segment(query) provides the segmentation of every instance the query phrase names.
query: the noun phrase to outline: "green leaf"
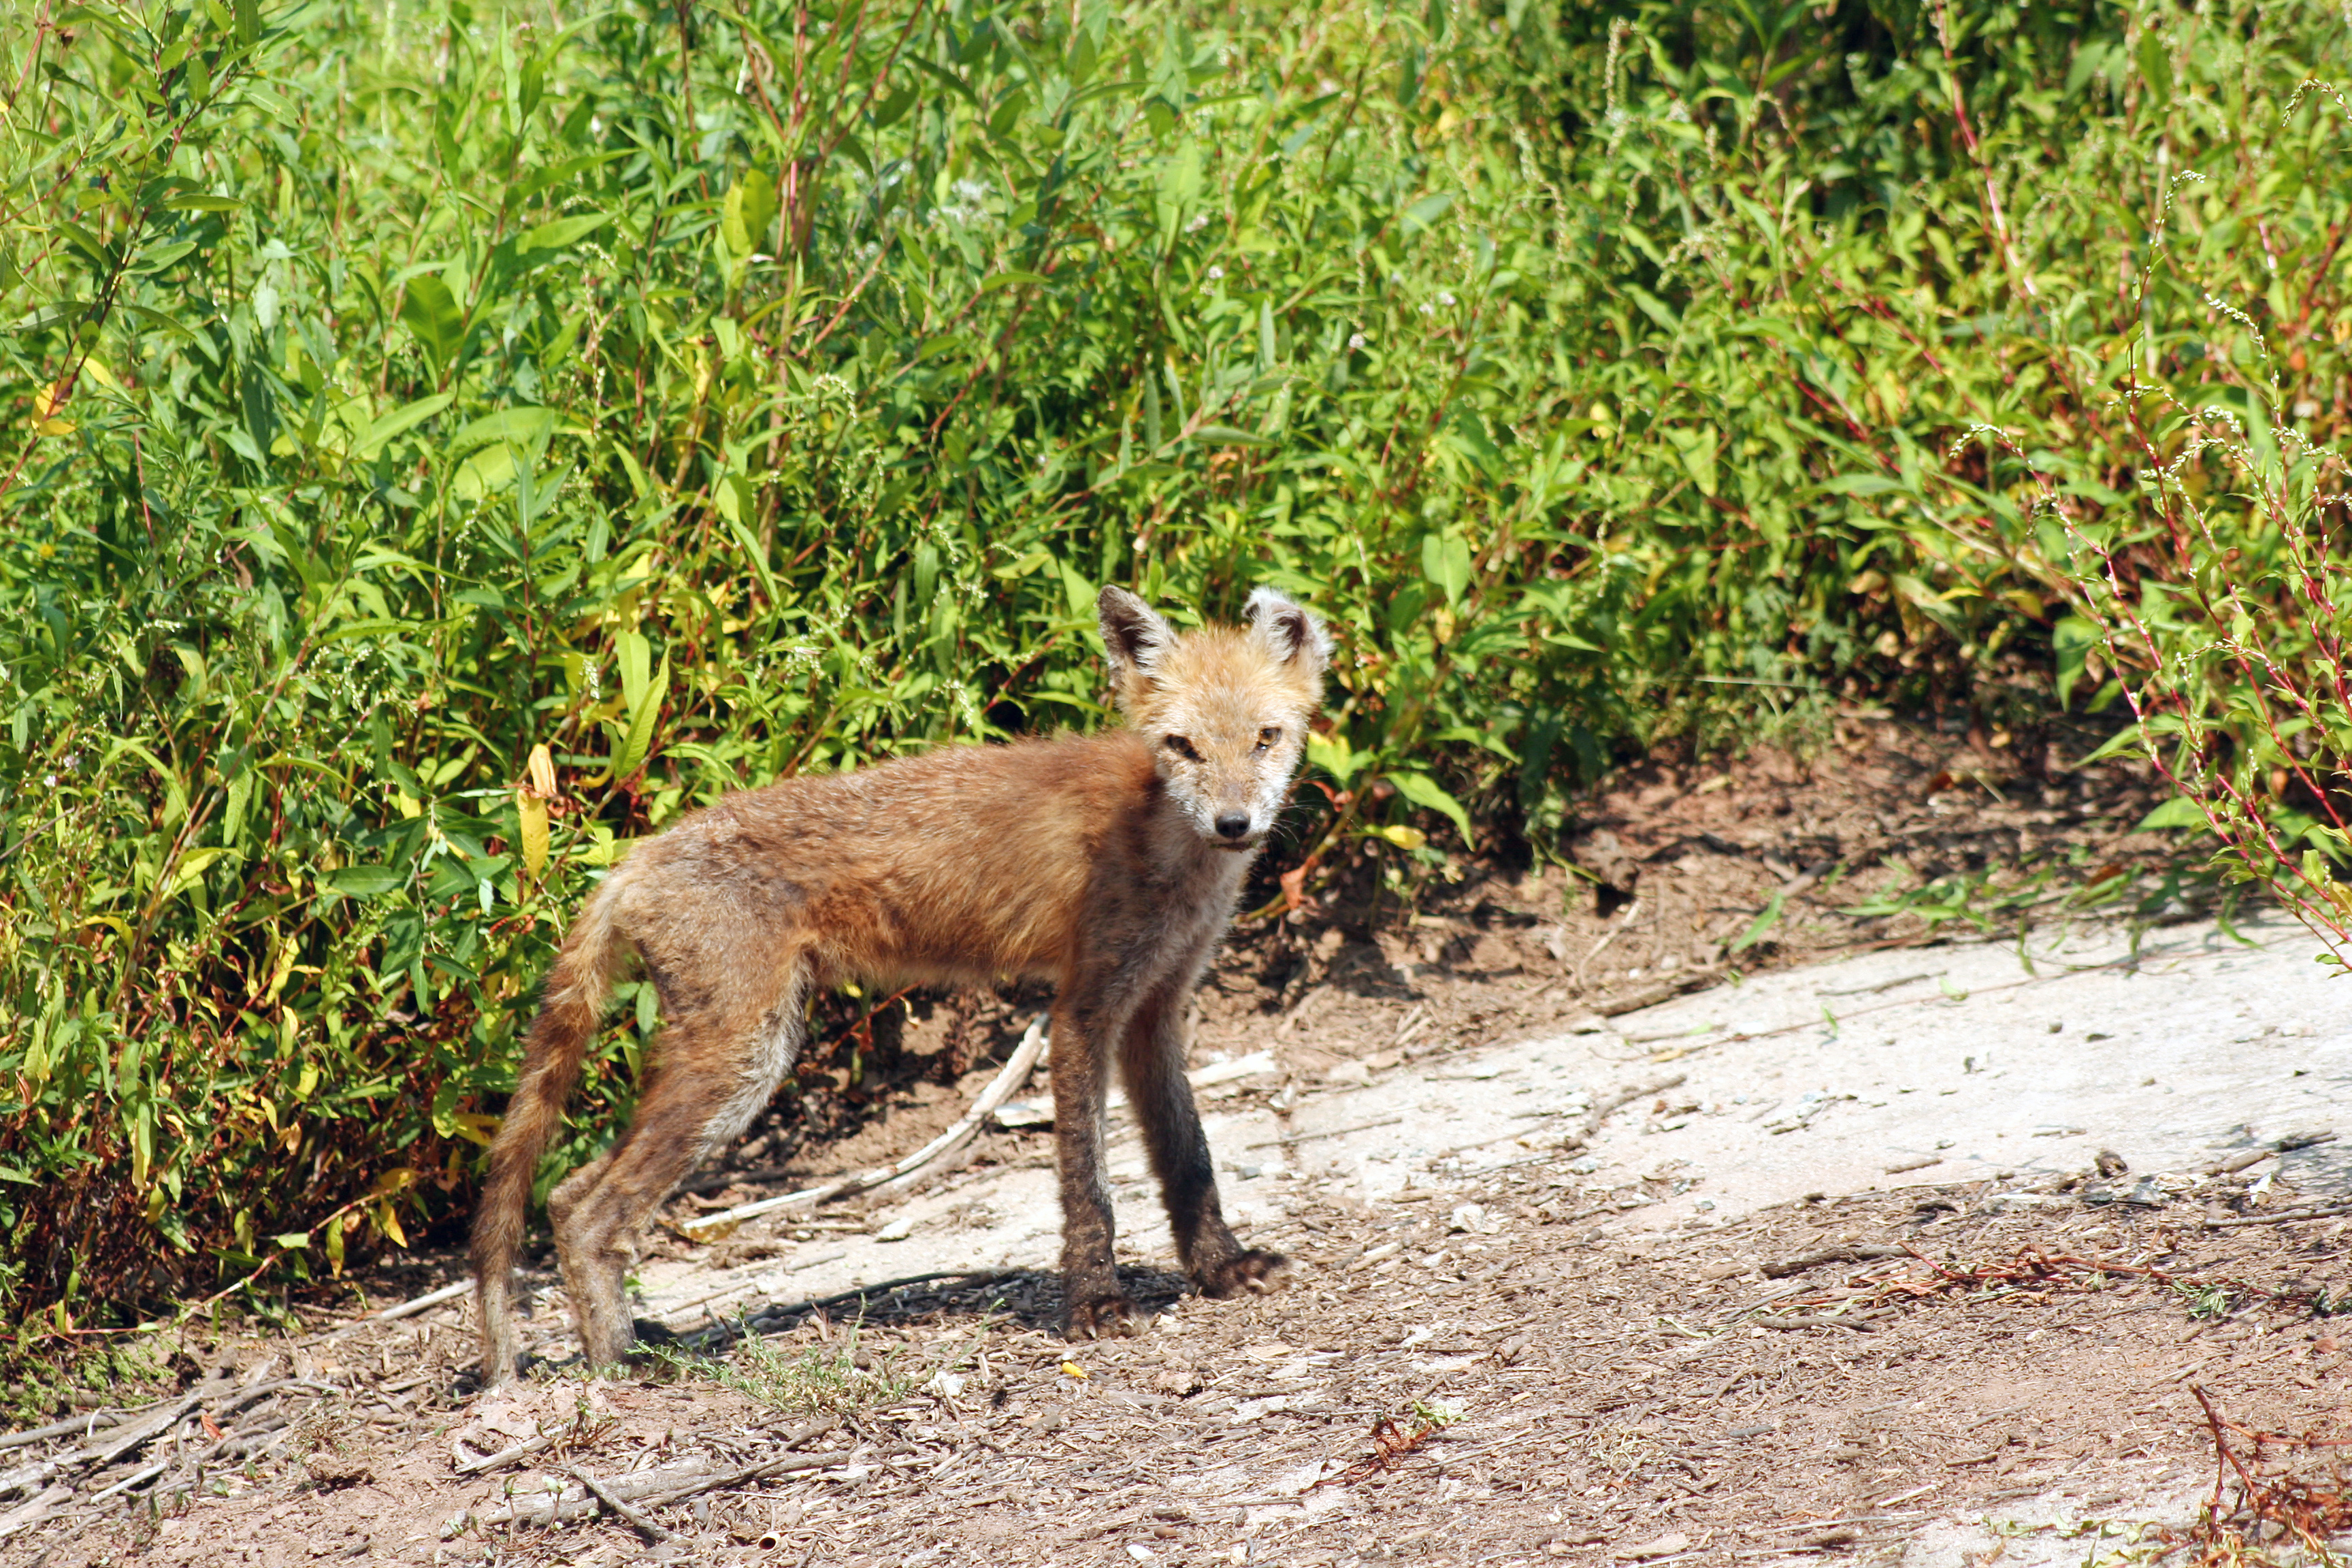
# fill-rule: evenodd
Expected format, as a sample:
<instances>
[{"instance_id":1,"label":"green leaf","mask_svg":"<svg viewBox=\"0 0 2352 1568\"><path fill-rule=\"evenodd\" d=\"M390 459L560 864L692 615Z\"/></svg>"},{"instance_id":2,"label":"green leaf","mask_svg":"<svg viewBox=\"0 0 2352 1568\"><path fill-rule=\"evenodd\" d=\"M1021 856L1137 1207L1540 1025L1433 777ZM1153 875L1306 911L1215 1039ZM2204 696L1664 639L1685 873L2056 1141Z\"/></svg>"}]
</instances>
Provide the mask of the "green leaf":
<instances>
[{"instance_id":1,"label":"green leaf","mask_svg":"<svg viewBox=\"0 0 2352 1568\"><path fill-rule=\"evenodd\" d=\"M2052 641L2055 665L2055 693L2061 710L2069 707L2073 689L2084 674L2089 655L2103 640L2102 631L2095 624L2078 616L2068 616L2060 619L2052 629Z\"/></svg>"},{"instance_id":2,"label":"green leaf","mask_svg":"<svg viewBox=\"0 0 2352 1568\"><path fill-rule=\"evenodd\" d=\"M183 855L173 870L172 882L162 897L166 901L184 892L199 881L207 868L231 850L224 847L208 847L191 850Z\"/></svg>"},{"instance_id":3,"label":"green leaf","mask_svg":"<svg viewBox=\"0 0 2352 1568\"><path fill-rule=\"evenodd\" d=\"M446 282L429 272L408 279L399 315L437 371L445 374L459 353L466 329L465 311Z\"/></svg>"},{"instance_id":4,"label":"green leaf","mask_svg":"<svg viewBox=\"0 0 2352 1568\"><path fill-rule=\"evenodd\" d=\"M634 631L625 631L616 637L617 662L622 679L625 707L633 714L644 706L650 683L650 674L653 665L651 643L643 634Z\"/></svg>"},{"instance_id":5,"label":"green leaf","mask_svg":"<svg viewBox=\"0 0 2352 1568\"><path fill-rule=\"evenodd\" d=\"M435 394L403 405L373 421L352 447L351 455L354 460L364 461L373 457L392 439L439 414L454 403L456 394Z\"/></svg>"},{"instance_id":6,"label":"green leaf","mask_svg":"<svg viewBox=\"0 0 2352 1568\"><path fill-rule=\"evenodd\" d=\"M2141 77L2148 90L2154 107L2160 114L2169 104L2174 87L2171 50L2165 30L2151 25L2143 31L2137 48L2137 57Z\"/></svg>"},{"instance_id":7,"label":"green leaf","mask_svg":"<svg viewBox=\"0 0 2352 1568\"><path fill-rule=\"evenodd\" d=\"M763 249L770 242L778 210L778 197L774 179L763 172L752 167L729 190L722 204L722 237L729 251L739 262Z\"/></svg>"},{"instance_id":8,"label":"green leaf","mask_svg":"<svg viewBox=\"0 0 2352 1568\"><path fill-rule=\"evenodd\" d=\"M2198 801L2191 796L2180 795L2163 802L2145 815L2134 828L2135 832L2186 828L2208 829L2210 825L2205 813Z\"/></svg>"},{"instance_id":9,"label":"green leaf","mask_svg":"<svg viewBox=\"0 0 2352 1568\"><path fill-rule=\"evenodd\" d=\"M1306 746L1308 762L1329 775L1343 788L1349 787L1349 781L1373 759L1370 754L1353 752L1345 735L1336 731L1328 736L1309 732Z\"/></svg>"},{"instance_id":10,"label":"green leaf","mask_svg":"<svg viewBox=\"0 0 2352 1568\"><path fill-rule=\"evenodd\" d=\"M563 217L541 224L525 231L517 240L517 252L553 251L564 248L606 226L612 219L603 213Z\"/></svg>"},{"instance_id":11,"label":"green leaf","mask_svg":"<svg viewBox=\"0 0 2352 1568\"><path fill-rule=\"evenodd\" d=\"M1448 606L1457 606L1472 578L1473 558L1468 543L1459 536L1452 533L1433 533L1424 537L1422 546L1422 565L1423 576L1444 594Z\"/></svg>"},{"instance_id":12,"label":"green leaf","mask_svg":"<svg viewBox=\"0 0 2352 1568\"><path fill-rule=\"evenodd\" d=\"M323 886L333 891L359 898L375 898L404 885L405 879L400 872L387 866L353 866L329 872L320 880Z\"/></svg>"},{"instance_id":13,"label":"green leaf","mask_svg":"<svg viewBox=\"0 0 2352 1568\"><path fill-rule=\"evenodd\" d=\"M544 441L555 429L558 416L553 410L538 406L519 406L502 410L468 422L450 437L446 450L453 459L491 443L509 443L529 448Z\"/></svg>"},{"instance_id":14,"label":"green leaf","mask_svg":"<svg viewBox=\"0 0 2352 1568\"><path fill-rule=\"evenodd\" d=\"M1425 229L1437 218L1452 207L1456 198L1454 192L1439 192L1420 198L1409 205L1402 213L1402 226L1408 234Z\"/></svg>"},{"instance_id":15,"label":"green leaf","mask_svg":"<svg viewBox=\"0 0 2352 1568\"><path fill-rule=\"evenodd\" d=\"M631 704L631 720L622 745L614 761L611 776L615 781L625 780L638 772L649 753L658 716L667 692L669 663L666 651L657 672Z\"/></svg>"},{"instance_id":16,"label":"green leaf","mask_svg":"<svg viewBox=\"0 0 2352 1568\"><path fill-rule=\"evenodd\" d=\"M1785 891L1776 890L1763 909L1727 950L1732 952L1743 952L1763 939L1778 923L1782 914L1785 901Z\"/></svg>"},{"instance_id":17,"label":"green leaf","mask_svg":"<svg viewBox=\"0 0 2352 1568\"><path fill-rule=\"evenodd\" d=\"M1413 804L1440 813L1452 820L1459 831L1466 847L1475 844L1475 836L1470 816L1465 806L1433 780L1420 773L1389 769L1383 774L1401 795Z\"/></svg>"}]
</instances>

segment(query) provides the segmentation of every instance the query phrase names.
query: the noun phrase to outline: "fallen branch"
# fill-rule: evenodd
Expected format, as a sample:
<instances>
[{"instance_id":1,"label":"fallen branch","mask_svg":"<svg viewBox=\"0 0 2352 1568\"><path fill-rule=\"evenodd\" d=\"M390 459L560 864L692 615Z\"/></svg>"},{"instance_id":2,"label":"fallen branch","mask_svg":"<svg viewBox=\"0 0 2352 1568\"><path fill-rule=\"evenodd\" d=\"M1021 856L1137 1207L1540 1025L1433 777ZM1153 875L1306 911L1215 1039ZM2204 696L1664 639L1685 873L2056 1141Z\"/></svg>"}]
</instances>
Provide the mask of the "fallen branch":
<instances>
[{"instance_id":1,"label":"fallen branch","mask_svg":"<svg viewBox=\"0 0 2352 1568\"><path fill-rule=\"evenodd\" d=\"M577 1468L567 1468L566 1472L579 1481L609 1510L624 1520L652 1542L658 1543L675 1539L674 1533L652 1520L645 1513L615 1495L598 1479Z\"/></svg>"},{"instance_id":2,"label":"fallen branch","mask_svg":"<svg viewBox=\"0 0 2352 1568\"><path fill-rule=\"evenodd\" d=\"M1876 1245L1834 1246L1762 1266L1761 1271L1767 1278L1779 1279L1804 1272L1825 1264L1874 1261L1910 1256L1910 1249L1902 1247Z\"/></svg>"},{"instance_id":3,"label":"fallen branch","mask_svg":"<svg viewBox=\"0 0 2352 1568\"><path fill-rule=\"evenodd\" d=\"M1695 972L1677 978L1661 982L1618 997L1605 997L1590 1004L1591 1011L1602 1017L1612 1017L1645 1009L1689 993L1707 988L1723 979L1727 972L1719 968Z\"/></svg>"},{"instance_id":4,"label":"fallen branch","mask_svg":"<svg viewBox=\"0 0 2352 1568\"><path fill-rule=\"evenodd\" d=\"M2204 1220L2205 1228L2216 1229L2290 1223L2352 1215L2352 1204L2336 1204L2294 1209L2271 1214Z\"/></svg>"},{"instance_id":5,"label":"fallen branch","mask_svg":"<svg viewBox=\"0 0 2352 1568\"><path fill-rule=\"evenodd\" d=\"M1755 1324L1768 1329L1790 1331L1823 1328L1836 1328L1860 1332L1871 1331L1869 1324L1859 1320L1813 1314L1763 1315L1749 1321Z\"/></svg>"},{"instance_id":6,"label":"fallen branch","mask_svg":"<svg viewBox=\"0 0 2352 1568\"><path fill-rule=\"evenodd\" d=\"M131 1488L162 1476L170 1466L166 1463L154 1463L136 1471L130 1476L93 1494L88 1500L93 1504L103 1501Z\"/></svg>"},{"instance_id":7,"label":"fallen branch","mask_svg":"<svg viewBox=\"0 0 2352 1568\"><path fill-rule=\"evenodd\" d=\"M0 1517L0 1540L43 1521L73 1499L72 1489L56 1486L40 1492L25 1504Z\"/></svg>"},{"instance_id":8,"label":"fallen branch","mask_svg":"<svg viewBox=\"0 0 2352 1568\"><path fill-rule=\"evenodd\" d=\"M370 1312L298 1342L311 1347L334 1342L369 1328L411 1316L467 1295L474 1289L476 1282L469 1277L383 1310Z\"/></svg>"},{"instance_id":9,"label":"fallen branch","mask_svg":"<svg viewBox=\"0 0 2352 1568\"><path fill-rule=\"evenodd\" d=\"M551 1436L542 1434L493 1454L453 1463L453 1471L459 1476L470 1476L487 1473L530 1457L552 1446L556 1439Z\"/></svg>"},{"instance_id":10,"label":"fallen branch","mask_svg":"<svg viewBox=\"0 0 2352 1568\"><path fill-rule=\"evenodd\" d=\"M271 1380L243 1389L231 1389L220 1383L209 1383L192 1393L142 1412L107 1429L103 1446L73 1448L0 1474L0 1498L33 1489L68 1471L103 1472L169 1430L191 1412L209 1403L212 1415L223 1418L269 1395L289 1389L320 1391L320 1385L295 1378ZM68 1436L98 1415L13 1436L19 1441L30 1441L38 1436Z\"/></svg>"},{"instance_id":11,"label":"fallen branch","mask_svg":"<svg viewBox=\"0 0 2352 1568\"><path fill-rule=\"evenodd\" d=\"M2224 1159L2208 1167L2206 1173L2214 1175L2236 1173L2271 1157L2336 1141L2338 1135L2334 1130L2323 1129L2289 1133Z\"/></svg>"},{"instance_id":12,"label":"fallen branch","mask_svg":"<svg viewBox=\"0 0 2352 1568\"><path fill-rule=\"evenodd\" d=\"M704 1492L791 1472L828 1468L849 1460L850 1452L835 1451L813 1454L792 1454L725 1471L711 1471L700 1457L604 1480L595 1488L551 1486L541 1491L516 1493L496 1504L479 1510L461 1511L445 1522L441 1533L445 1541L468 1528L504 1525L553 1526L591 1517L613 1500L635 1504L639 1510L664 1507Z\"/></svg>"},{"instance_id":13,"label":"fallen branch","mask_svg":"<svg viewBox=\"0 0 2352 1568\"><path fill-rule=\"evenodd\" d=\"M469 1278L447 1285L387 1309L375 1312L362 1320L362 1323L394 1321L422 1312L443 1303L464 1296L474 1289L474 1281Z\"/></svg>"},{"instance_id":14,"label":"fallen branch","mask_svg":"<svg viewBox=\"0 0 2352 1568\"><path fill-rule=\"evenodd\" d=\"M0 1435L0 1449L26 1445L64 1436L80 1436L87 1440L100 1428L120 1425L125 1416L100 1409L38 1427Z\"/></svg>"},{"instance_id":15,"label":"fallen branch","mask_svg":"<svg viewBox=\"0 0 2352 1568\"><path fill-rule=\"evenodd\" d=\"M741 1205L685 1222L679 1228L691 1239L706 1240L729 1232L747 1220L787 1207L812 1206L835 1199L900 1184L975 1137L989 1114L1024 1083L1046 1047L1047 1016L1042 1013L1033 1021L1012 1057L962 1119L933 1141L898 1162L826 1184Z\"/></svg>"}]
</instances>

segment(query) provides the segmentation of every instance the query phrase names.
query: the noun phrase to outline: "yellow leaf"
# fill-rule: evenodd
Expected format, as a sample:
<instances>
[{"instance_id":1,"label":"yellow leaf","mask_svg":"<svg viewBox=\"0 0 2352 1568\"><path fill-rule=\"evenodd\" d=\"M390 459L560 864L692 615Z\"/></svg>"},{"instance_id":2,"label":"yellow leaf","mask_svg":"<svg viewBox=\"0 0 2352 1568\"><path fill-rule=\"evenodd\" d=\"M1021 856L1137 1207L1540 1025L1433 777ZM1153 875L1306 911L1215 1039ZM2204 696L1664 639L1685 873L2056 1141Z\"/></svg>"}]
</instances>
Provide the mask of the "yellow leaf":
<instances>
[{"instance_id":1,"label":"yellow leaf","mask_svg":"<svg viewBox=\"0 0 2352 1568\"><path fill-rule=\"evenodd\" d=\"M37 434L45 437L59 437L70 435L78 428L73 422L59 418L50 417L37 422L36 428Z\"/></svg>"},{"instance_id":2,"label":"yellow leaf","mask_svg":"<svg viewBox=\"0 0 2352 1568\"><path fill-rule=\"evenodd\" d=\"M380 1230L391 1239L395 1246L404 1248L409 1246L393 1204L387 1201L377 1205L375 1210L376 1222Z\"/></svg>"},{"instance_id":3,"label":"yellow leaf","mask_svg":"<svg viewBox=\"0 0 2352 1568\"><path fill-rule=\"evenodd\" d=\"M1065 1376L1083 1381L1088 1379L1089 1374L1086 1369L1074 1362L1065 1361L1061 1365L1060 1370Z\"/></svg>"},{"instance_id":4,"label":"yellow leaf","mask_svg":"<svg viewBox=\"0 0 2352 1568\"><path fill-rule=\"evenodd\" d=\"M290 976L298 953L297 944L289 938L281 937L278 952L269 972L268 982L262 994L266 1003L275 1003Z\"/></svg>"},{"instance_id":5,"label":"yellow leaf","mask_svg":"<svg viewBox=\"0 0 2352 1568\"><path fill-rule=\"evenodd\" d=\"M465 1139L483 1147L490 1146L502 1122L501 1116L475 1112L458 1112L452 1118L458 1134Z\"/></svg>"},{"instance_id":6,"label":"yellow leaf","mask_svg":"<svg viewBox=\"0 0 2352 1568\"><path fill-rule=\"evenodd\" d=\"M70 395L73 381L71 375L61 379L35 397L35 417L37 421L48 421L53 419L65 405Z\"/></svg>"},{"instance_id":7,"label":"yellow leaf","mask_svg":"<svg viewBox=\"0 0 2352 1568\"><path fill-rule=\"evenodd\" d=\"M518 791L518 807L522 857L530 876L535 879L541 874L548 857L550 841L549 811L547 800L527 789Z\"/></svg>"},{"instance_id":8,"label":"yellow leaf","mask_svg":"<svg viewBox=\"0 0 2352 1568\"><path fill-rule=\"evenodd\" d=\"M549 747L542 743L532 746L529 756L527 773L531 787L542 797L552 798L557 791L555 773Z\"/></svg>"},{"instance_id":9,"label":"yellow leaf","mask_svg":"<svg viewBox=\"0 0 2352 1568\"><path fill-rule=\"evenodd\" d=\"M1399 825L1381 827L1377 830L1378 836L1407 850L1422 848L1427 842L1425 833L1407 826Z\"/></svg>"}]
</instances>

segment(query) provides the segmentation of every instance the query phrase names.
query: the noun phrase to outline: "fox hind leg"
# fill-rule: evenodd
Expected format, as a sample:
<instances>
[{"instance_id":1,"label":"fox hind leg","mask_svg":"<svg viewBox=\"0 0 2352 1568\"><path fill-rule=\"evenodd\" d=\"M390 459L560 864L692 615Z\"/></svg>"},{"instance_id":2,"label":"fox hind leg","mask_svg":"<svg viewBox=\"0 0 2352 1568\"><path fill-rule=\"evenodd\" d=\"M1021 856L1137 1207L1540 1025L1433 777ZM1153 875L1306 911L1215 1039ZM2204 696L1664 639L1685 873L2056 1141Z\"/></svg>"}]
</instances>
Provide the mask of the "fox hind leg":
<instances>
[{"instance_id":1,"label":"fox hind leg","mask_svg":"<svg viewBox=\"0 0 2352 1568\"><path fill-rule=\"evenodd\" d=\"M1163 1197L1179 1256L1188 1272L1207 1297L1223 1298L1245 1289L1260 1289L1287 1261L1280 1253L1241 1247L1223 1215L1212 1159L1191 1084L1185 1078L1181 994L1171 986L1151 994L1130 1020L1122 1038L1121 1068Z\"/></svg>"},{"instance_id":2,"label":"fox hind leg","mask_svg":"<svg viewBox=\"0 0 2352 1568\"><path fill-rule=\"evenodd\" d=\"M657 1207L697 1164L726 1145L760 1113L796 1059L801 1043L805 976L796 972L783 995L763 1013L741 1017L710 1005L669 1009L674 988L663 985L666 1018L657 1060L646 1073L633 1122L606 1155L567 1179L549 1199L559 1258L574 1310L584 1355L591 1366L614 1365L626 1358L636 1338L624 1294L635 1238Z\"/></svg>"}]
</instances>

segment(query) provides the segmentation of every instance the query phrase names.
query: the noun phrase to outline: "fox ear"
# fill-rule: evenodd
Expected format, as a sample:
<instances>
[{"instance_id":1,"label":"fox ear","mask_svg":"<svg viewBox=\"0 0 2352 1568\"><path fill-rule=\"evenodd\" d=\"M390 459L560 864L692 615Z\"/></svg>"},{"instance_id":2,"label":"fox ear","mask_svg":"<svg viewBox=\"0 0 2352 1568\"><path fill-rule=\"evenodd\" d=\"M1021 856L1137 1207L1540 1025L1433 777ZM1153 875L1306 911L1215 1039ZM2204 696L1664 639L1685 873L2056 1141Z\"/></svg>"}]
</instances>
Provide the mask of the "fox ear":
<instances>
[{"instance_id":1,"label":"fox ear","mask_svg":"<svg viewBox=\"0 0 2352 1568\"><path fill-rule=\"evenodd\" d=\"M1115 685L1124 690L1129 677L1149 677L1157 662L1175 639L1171 626L1135 595L1115 585L1106 585L1100 592L1097 605L1100 630L1111 664Z\"/></svg>"},{"instance_id":2,"label":"fox ear","mask_svg":"<svg viewBox=\"0 0 2352 1568\"><path fill-rule=\"evenodd\" d=\"M1279 662L1304 661L1316 675L1322 674L1330 658L1331 645L1328 633L1317 617L1286 596L1271 588L1262 586L1253 591L1244 611L1255 631Z\"/></svg>"}]
</instances>

